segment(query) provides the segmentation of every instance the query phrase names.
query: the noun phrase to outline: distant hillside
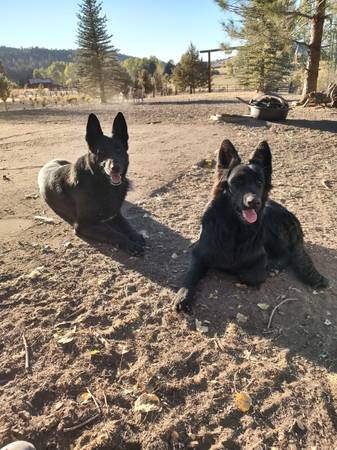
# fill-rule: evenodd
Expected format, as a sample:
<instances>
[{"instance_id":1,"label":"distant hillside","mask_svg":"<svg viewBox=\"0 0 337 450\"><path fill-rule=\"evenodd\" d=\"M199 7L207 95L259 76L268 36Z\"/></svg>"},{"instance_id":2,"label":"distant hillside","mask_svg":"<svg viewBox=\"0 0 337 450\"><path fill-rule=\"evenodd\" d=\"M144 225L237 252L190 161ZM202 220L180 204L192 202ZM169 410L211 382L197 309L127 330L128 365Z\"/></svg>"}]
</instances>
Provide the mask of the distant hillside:
<instances>
[{"instance_id":1,"label":"distant hillside","mask_svg":"<svg viewBox=\"0 0 337 450\"><path fill-rule=\"evenodd\" d=\"M0 46L0 61L3 65L6 73L9 78L22 86L26 83L27 79L32 77L32 75L34 68L49 66L53 61L59 61L70 62L74 60L75 54L75 50L68 49L60 50L41 48L37 47L27 48L16 48ZM128 56L123 54L118 54L118 59L122 61L128 58Z\"/></svg>"}]
</instances>

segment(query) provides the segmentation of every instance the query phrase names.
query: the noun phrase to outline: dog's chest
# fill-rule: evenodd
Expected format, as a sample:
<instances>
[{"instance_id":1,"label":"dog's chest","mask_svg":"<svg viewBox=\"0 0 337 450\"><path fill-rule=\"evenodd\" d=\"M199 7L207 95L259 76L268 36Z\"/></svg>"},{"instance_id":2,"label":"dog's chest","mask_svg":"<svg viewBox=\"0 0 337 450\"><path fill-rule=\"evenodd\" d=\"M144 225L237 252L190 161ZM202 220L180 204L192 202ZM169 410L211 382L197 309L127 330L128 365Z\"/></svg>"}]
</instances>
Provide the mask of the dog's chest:
<instances>
[{"instance_id":1,"label":"dog's chest","mask_svg":"<svg viewBox=\"0 0 337 450\"><path fill-rule=\"evenodd\" d=\"M115 189L107 192L98 196L96 206L97 204L97 215L100 220L107 219L119 213L122 203L124 199L125 195L123 195Z\"/></svg>"},{"instance_id":2,"label":"dog's chest","mask_svg":"<svg viewBox=\"0 0 337 450\"><path fill-rule=\"evenodd\" d=\"M86 216L90 217L94 217L99 221L104 221L112 218L118 214L126 195L126 187L122 185L117 187L107 185L103 186L99 185L93 185L88 189L85 190L82 197L81 202L86 211Z\"/></svg>"},{"instance_id":3,"label":"dog's chest","mask_svg":"<svg viewBox=\"0 0 337 450\"><path fill-rule=\"evenodd\" d=\"M224 269L230 271L236 271L243 267L253 264L256 259L264 252L262 238L259 233L244 237L234 230L223 227L221 223L217 223L218 226L213 226L209 228L206 226L202 231L199 243L203 256L207 259L210 266Z\"/></svg>"}]
</instances>

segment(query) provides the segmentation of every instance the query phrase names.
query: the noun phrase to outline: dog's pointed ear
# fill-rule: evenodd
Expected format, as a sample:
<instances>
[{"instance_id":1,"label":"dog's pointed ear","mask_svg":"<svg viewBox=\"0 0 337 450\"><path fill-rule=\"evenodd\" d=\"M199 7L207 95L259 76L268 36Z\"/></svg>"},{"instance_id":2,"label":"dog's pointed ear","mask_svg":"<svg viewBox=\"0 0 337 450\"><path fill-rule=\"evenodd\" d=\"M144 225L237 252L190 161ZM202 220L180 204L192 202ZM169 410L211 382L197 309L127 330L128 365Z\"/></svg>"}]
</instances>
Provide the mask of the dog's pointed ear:
<instances>
[{"instance_id":1,"label":"dog's pointed ear","mask_svg":"<svg viewBox=\"0 0 337 450\"><path fill-rule=\"evenodd\" d=\"M119 111L114 120L113 125L112 131L113 135L118 136L121 140L127 147L128 137L129 139L126 121L123 114Z\"/></svg>"},{"instance_id":2,"label":"dog's pointed ear","mask_svg":"<svg viewBox=\"0 0 337 450\"><path fill-rule=\"evenodd\" d=\"M270 148L267 141L262 141L252 155L249 161L249 164L258 164L263 167L266 185L269 190L271 188L272 168L272 157Z\"/></svg>"},{"instance_id":3,"label":"dog's pointed ear","mask_svg":"<svg viewBox=\"0 0 337 450\"><path fill-rule=\"evenodd\" d=\"M88 118L87 126L86 131L86 140L91 151L95 152L97 148L97 143L99 139L103 134L99 121L95 114L91 113Z\"/></svg>"},{"instance_id":4,"label":"dog's pointed ear","mask_svg":"<svg viewBox=\"0 0 337 450\"><path fill-rule=\"evenodd\" d=\"M225 139L222 143L220 148L218 152L217 161L217 167L218 171L229 169L233 169L232 168L237 165L241 163L241 159L238 153L233 145L229 139Z\"/></svg>"}]
</instances>

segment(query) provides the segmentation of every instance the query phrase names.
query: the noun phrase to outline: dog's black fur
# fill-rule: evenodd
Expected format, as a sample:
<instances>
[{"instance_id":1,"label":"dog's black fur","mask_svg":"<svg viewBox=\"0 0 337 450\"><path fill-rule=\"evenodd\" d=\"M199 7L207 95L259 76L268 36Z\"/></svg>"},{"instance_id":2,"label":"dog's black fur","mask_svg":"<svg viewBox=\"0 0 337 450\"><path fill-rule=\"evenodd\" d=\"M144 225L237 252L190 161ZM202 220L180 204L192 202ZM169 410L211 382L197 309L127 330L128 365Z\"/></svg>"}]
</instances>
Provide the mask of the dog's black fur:
<instances>
[{"instance_id":1,"label":"dog's black fur","mask_svg":"<svg viewBox=\"0 0 337 450\"><path fill-rule=\"evenodd\" d=\"M192 251L191 263L182 287L178 292L175 299L175 307L178 311L191 312L197 281L211 268L222 269L237 276L244 283L254 287L265 281L268 271L272 268L283 268L289 265L304 283L317 288L326 287L328 282L315 268L310 257L305 251L301 226L297 218L281 205L267 198L271 189L272 165L271 151L266 141L262 141L247 164L241 164L241 159L230 141L224 140L218 153L215 185L212 194L212 199L207 206L203 216L201 234Z\"/></svg>"},{"instance_id":2,"label":"dog's black fur","mask_svg":"<svg viewBox=\"0 0 337 450\"><path fill-rule=\"evenodd\" d=\"M133 254L139 255L143 253L145 242L144 238L134 230L122 215L120 210L127 193L129 183L126 176L129 163L128 152L128 134L126 121L122 113L118 113L114 120L112 130L112 137L104 136L99 121L93 113L89 115L86 132L86 140L90 151L80 158L73 164L67 161L59 160L50 161L39 171L38 180L41 196L54 211L58 215L73 226L76 234L81 237L109 243L117 246Z\"/></svg>"}]
</instances>

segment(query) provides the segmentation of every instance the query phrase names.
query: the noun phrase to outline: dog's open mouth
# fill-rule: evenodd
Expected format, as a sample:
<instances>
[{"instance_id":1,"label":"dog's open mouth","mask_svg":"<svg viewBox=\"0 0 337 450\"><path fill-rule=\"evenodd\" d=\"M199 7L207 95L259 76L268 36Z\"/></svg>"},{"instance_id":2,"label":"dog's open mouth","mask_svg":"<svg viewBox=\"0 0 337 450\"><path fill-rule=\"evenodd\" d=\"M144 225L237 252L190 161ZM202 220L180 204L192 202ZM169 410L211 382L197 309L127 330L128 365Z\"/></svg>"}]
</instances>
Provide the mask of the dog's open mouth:
<instances>
[{"instance_id":1,"label":"dog's open mouth","mask_svg":"<svg viewBox=\"0 0 337 450\"><path fill-rule=\"evenodd\" d=\"M110 178L110 183L115 186L119 186L122 182L122 178L120 173L116 172L110 172L109 176Z\"/></svg>"},{"instance_id":2,"label":"dog's open mouth","mask_svg":"<svg viewBox=\"0 0 337 450\"><path fill-rule=\"evenodd\" d=\"M255 223L257 219L257 214L255 210L253 209L244 209L243 211L242 209L242 214L244 221L250 224Z\"/></svg>"}]
</instances>

